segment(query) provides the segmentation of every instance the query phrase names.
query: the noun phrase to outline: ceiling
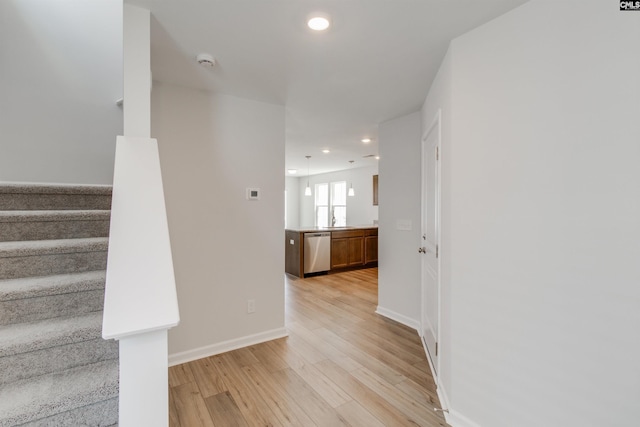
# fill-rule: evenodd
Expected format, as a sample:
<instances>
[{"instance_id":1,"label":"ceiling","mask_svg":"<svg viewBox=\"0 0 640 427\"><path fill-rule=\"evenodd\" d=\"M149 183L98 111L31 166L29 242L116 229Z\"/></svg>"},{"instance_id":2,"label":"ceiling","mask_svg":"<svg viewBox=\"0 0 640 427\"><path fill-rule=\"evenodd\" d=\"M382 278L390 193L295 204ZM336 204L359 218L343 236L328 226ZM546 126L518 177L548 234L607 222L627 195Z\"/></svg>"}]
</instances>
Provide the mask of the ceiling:
<instances>
[{"instance_id":1,"label":"ceiling","mask_svg":"<svg viewBox=\"0 0 640 427\"><path fill-rule=\"evenodd\" d=\"M376 165L375 157L364 157L378 152L378 123L420 110L450 40L522 4L528 0L233 0L126 0L131 4L148 8L152 14L152 69L154 80L272 103L284 105L286 110L286 168L298 169L300 176L307 173L306 155L312 156L309 162L311 174L350 168L349 160L355 160L352 167ZM331 17L331 27L325 32L314 32L306 27L307 17L318 10ZM214 68L207 69L197 64L195 56L204 52L212 54L218 62ZM361 143L364 136L373 139L369 144ZM323 154L321 149L329 149L331 153Z\"/></svg>"}]
</instances>

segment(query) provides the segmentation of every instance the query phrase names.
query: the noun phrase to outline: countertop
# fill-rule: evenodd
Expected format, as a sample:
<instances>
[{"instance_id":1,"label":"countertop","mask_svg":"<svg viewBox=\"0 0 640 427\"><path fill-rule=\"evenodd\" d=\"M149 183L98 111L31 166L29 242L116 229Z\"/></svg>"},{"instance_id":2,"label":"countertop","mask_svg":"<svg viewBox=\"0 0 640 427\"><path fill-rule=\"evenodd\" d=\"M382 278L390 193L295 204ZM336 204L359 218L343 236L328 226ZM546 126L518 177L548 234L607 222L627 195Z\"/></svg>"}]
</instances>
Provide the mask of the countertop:
<instances>
[{"instance_id":1,"label":"countertop","mask_svg":"<svg viewBox=\"0 0 640 427\"><path fill-rule=\"evenodd\" d=\"M302 232L302 233L307 232L320 232L343 231L347 230L370 229L375 229L379 228L377 224L371 224L367 225L362 225L339 227L312 227L314 226L291 228L286 228L285 231Z\"/></svg>"}]
</instances>

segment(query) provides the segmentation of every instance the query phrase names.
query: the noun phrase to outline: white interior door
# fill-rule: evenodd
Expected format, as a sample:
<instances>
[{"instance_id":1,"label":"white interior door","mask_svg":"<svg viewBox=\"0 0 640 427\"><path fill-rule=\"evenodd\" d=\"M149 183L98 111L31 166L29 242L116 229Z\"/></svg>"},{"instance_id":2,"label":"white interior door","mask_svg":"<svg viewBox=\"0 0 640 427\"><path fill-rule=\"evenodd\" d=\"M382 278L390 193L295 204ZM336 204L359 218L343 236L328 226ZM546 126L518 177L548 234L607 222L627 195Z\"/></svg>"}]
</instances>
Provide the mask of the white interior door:
<instances>
[{"instance_id":1,"label":"white interior door","mask_svg":"<svg viewBox=\"0 0 640 427\"><path fill-rule=\"evenodd\" d=\"M419 249L422 261L422 298L421 335L430 358L434 374L438 375L438 353L440 310L440 177L440 112L432 123L422 141L422 212L421 239L422 245Z\"/></svg>"}]
</instances>

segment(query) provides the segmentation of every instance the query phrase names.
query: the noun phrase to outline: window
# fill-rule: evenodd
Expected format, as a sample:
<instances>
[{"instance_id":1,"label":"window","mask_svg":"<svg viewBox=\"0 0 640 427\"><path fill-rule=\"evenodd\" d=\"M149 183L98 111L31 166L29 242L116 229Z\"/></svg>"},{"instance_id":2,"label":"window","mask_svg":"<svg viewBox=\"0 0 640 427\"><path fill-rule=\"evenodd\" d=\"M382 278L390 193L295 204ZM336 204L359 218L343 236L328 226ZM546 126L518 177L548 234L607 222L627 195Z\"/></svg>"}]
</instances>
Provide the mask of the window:
<instances>
[{"instance_id":1,"label":"window","mask_svg":"<svg viewBox=\"0 0 640 427\"><path fill-rule=\"evenodd\" d=\"M316 226L329 226L329 185L326 183L322 183L320 184L315 184L315 200L316 222Z\"/></svg>"},{"instance_id":2,"label":"window","mask_svg":"<svg viewBox=\"0 0 640 427\"><path fill-rule=\"evenodd\" d=\"M336 226L346 226L346 182L342 181L343 182L323 183L315 184L315 197L316 225L321 227Z\"/></svg>"},{"instance_id":3,"label":"window","mask_svg":"<svg viewBox=\"0 0 640 427\"><path fill-rule=\"evenodd\" d=\"M347 192L346 181L331 183L331 203L333 218L335 218L335 223L332 225L339 226L346 226L346 198Z\"/></svg>"}]
</instances>

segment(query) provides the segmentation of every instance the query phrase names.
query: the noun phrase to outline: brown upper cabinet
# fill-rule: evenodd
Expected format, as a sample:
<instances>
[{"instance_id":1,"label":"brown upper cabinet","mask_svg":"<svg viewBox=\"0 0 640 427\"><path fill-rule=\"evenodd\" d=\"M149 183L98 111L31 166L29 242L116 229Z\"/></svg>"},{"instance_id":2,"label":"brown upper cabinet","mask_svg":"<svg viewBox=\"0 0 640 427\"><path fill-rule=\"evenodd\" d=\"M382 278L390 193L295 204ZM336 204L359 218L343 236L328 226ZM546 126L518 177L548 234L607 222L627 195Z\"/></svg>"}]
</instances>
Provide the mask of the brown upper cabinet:
<instances>
[{"instance_id":1,"label":"brown upper cabinet","mask_svg":"<svg viewBox=\"0 0 640 427\"><path fill-rule=\"evenodd\" d=\"M378 175L373 175L373 206L378 206Z\"/></svg>"}]
</instances>

